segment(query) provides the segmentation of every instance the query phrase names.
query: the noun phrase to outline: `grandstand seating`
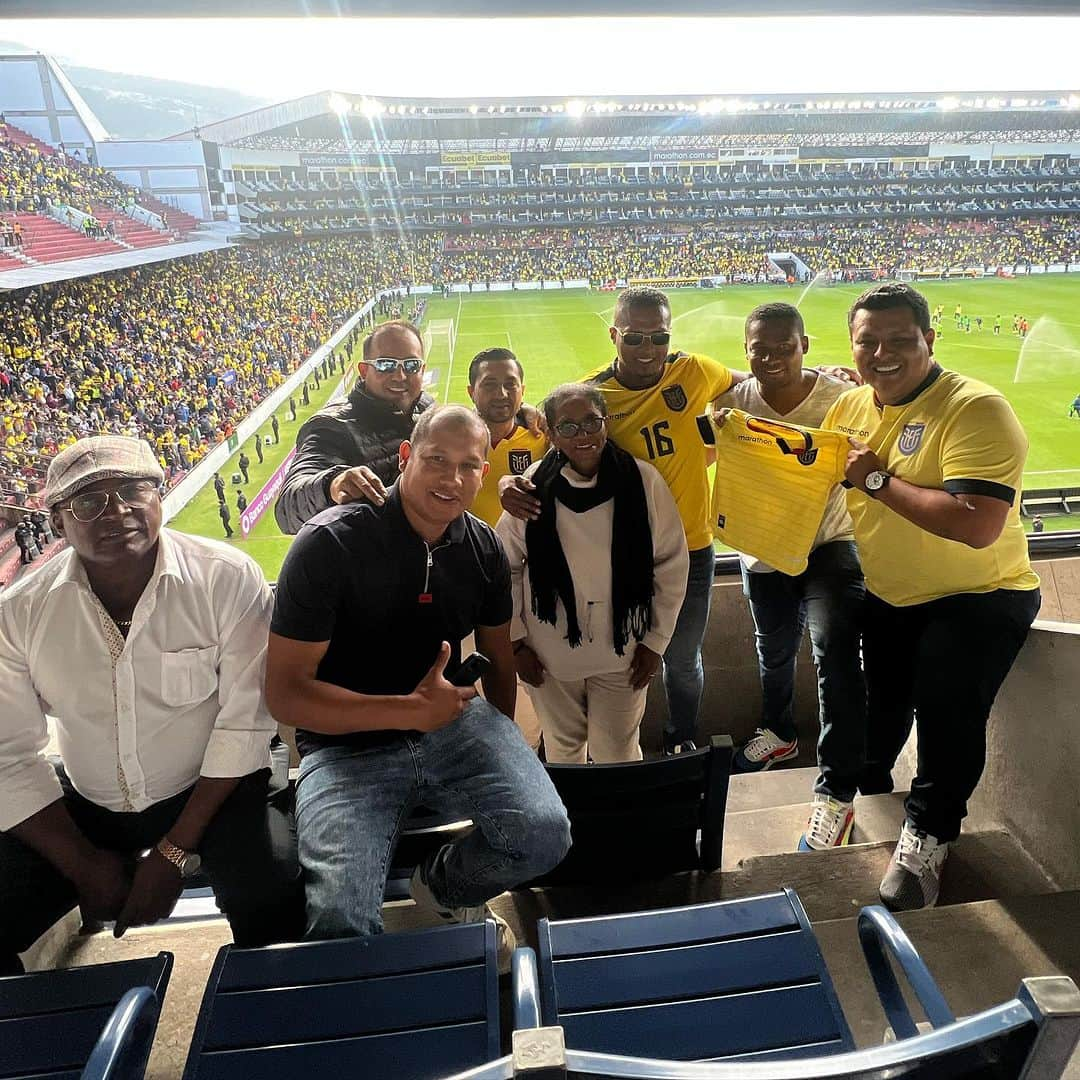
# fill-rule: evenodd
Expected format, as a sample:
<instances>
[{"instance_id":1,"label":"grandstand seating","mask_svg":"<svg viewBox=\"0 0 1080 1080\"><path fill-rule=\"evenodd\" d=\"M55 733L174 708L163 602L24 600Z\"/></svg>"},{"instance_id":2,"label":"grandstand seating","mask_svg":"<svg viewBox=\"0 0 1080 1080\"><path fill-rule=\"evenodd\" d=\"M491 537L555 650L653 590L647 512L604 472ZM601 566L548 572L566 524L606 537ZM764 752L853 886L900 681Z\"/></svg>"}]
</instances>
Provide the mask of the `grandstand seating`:
<instances>
[{"instance_id":1,"label":"grandstand seating","mask_svg":"<svg viewBox=\"0 0 1080 1080\"><path fill-rule=\"evenodd\" d=\"M133 988L147 987L160 1003L168 984L174 957L162 951L153 957L0 978L0 1077L38 1079L47 1074L53 1080L75 1080L94 1052L96 1043L124 995ZM142 1043L131 1047L133 1058L145 1060L156 1025L156 1013L151 1006L145 1021L132 1014L127 1021ZM103 1049L96 1054L99 1078L123 1075L131 1080L142 1073L105 1073L104 1066L113 1057ZM123 1016L119 1014L111 1028L113 1034Z\"/></svg>"},{"instance_id":2,"label":"grandstand seating","mask_svg":"<svg viewBox=\"0 0 1080 1080\"><path fill-rule=\"evenodd\" d=\"M1022 516L1029 517L1036 514L1072 514L1076 508L1080 508L1080 502L1073 504L1069 500L1080 500L1080 487L1062 487L1058 488L1027 490L1022 492L1020 507Z\"/></svg>"},{"instance_id":3,"label":"grandstand seating","mask_svg":"<svg viewBox=\"0 0 1080 1080\"><path fill-rule=\"evenodd\" d=\"M545 766L570 816L572 846L562 864L529 885L614 885L694 870L712 871L720 868L723 845L724 816L733 749L729 736L713 736L708 748L661 759L606 765L549 765Z\"/></svg>"},{"instance_id":4,"label":"grandstand seating","mask_svg":"<svg viewBox=\"0 0 1080 1080\"><path fill-rule=\"evenodd\" d=\"M379 936L244 950L228 946L220 950L208 981L183 1080L236 1080L257 1076L266 1080L334 1074L421 1080L487 1063L499 1054L499 1015L495 924L488 922Z\"/></svg>"}]
</instances>

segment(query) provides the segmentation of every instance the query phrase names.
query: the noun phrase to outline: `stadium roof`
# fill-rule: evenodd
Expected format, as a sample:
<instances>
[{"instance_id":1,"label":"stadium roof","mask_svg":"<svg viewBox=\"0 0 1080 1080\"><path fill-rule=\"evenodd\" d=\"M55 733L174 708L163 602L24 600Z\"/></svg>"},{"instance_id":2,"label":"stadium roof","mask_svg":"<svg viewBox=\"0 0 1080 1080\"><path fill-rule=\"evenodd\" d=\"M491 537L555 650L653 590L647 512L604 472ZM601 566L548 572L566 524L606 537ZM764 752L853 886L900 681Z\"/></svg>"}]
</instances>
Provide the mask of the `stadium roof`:
<instances>
[{"instance_id":1,"label":"stadium roof","mask_svg":"<svg viewBox=\"0 0 1080 1080\"><path fill-rule=\"evenodd\" d=\"M653 120L754 115L785 115L879 113L948 113L1075 111L1080 119L1080 90L995 92L980 91L952 94L884 94L867 91L860 94L676 96L534 97L405 98L361 95L328 90L247 112L225 120L200 126L198 133L204 140L223 145L329 116L340 118L343 129L350 123L368 121L373 129L390 124L407 126L411 121L456 120L505 122L520 120L596 120L613 117ZM177 140L193 137L192 129L170 137Z\"/></svg>"}]
</instances>

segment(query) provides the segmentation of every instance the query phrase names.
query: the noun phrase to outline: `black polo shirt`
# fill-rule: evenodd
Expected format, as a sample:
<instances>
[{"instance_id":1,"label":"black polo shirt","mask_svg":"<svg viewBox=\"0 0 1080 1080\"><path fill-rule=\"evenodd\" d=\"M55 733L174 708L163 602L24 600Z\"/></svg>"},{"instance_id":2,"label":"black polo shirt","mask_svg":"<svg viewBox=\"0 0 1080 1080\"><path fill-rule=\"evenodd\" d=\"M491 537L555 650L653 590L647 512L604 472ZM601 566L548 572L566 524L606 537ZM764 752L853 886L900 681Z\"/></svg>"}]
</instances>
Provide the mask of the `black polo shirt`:
<instances>
[{"instance_id":1,"label":"black polo shirt","mask_svg":"<svg viewBox=\"0 0 1080 1080\"><path fill-rule=\"evenodd\" d=\"M460 641L478 626L498 626L509 621L513 610L508 559L492 528L468 513L452 522L442 540L429 546L413 530L403 512L397 483L393 485L382 508L365 501L329 508L305 523L290 547L277 583L272 632L293 640L330 643L316 673L319 679L359 693L386 695L409 695L433 664L442 640L451 643L450 671L460 662ZM297 744L301 754L329 745L379 745L402 735L396 730L332 736L297 730Z\"/></svg>"}]
</instances>

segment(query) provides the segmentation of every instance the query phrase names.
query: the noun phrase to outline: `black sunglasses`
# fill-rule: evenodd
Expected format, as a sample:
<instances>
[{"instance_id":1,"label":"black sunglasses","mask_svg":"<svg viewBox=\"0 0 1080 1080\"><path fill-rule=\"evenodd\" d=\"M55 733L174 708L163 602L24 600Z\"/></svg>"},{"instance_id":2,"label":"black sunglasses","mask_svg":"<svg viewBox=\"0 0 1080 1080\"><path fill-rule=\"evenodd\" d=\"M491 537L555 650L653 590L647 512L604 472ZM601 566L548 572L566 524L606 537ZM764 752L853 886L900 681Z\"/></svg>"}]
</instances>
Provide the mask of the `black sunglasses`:
<instances>
[{"instance_id":1,"label":"black sunglasses","mask_svg":"<svg viewBox=\"0 0 1080 1080\"><path fill-rule=\"evenodd\" d=\"M652 344L657 346L670 344L671 334L669 331L659 331L648 334L644 334L640 332L629 332L617 331L625 344L632 347L641 346L648 337Z\"/></svg>"}]
</instances>

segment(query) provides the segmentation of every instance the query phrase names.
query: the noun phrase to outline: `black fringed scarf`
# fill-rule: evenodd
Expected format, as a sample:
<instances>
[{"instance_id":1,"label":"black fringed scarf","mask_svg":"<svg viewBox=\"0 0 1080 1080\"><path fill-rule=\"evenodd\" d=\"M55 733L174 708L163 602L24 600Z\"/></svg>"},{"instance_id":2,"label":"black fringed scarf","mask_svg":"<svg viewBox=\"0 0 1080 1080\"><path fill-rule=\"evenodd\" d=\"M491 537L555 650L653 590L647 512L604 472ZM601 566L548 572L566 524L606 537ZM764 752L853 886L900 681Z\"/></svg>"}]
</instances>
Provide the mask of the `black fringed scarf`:
<instances>
[{"instance_id":1,"label":"black fringed scarf","mask_svg":"<svg viewBox=\"0 0 1080 1080\"><path fill-rule=\"evenodd\" d=\"M614 499L611 555L614 650L621 657L631 637L639 643L651 627L654 584L654 554L649 516L642 479L635 457L608 441L603 449L595 488L574 488L560 472L568 459L555 449L548 452L532 476L541 504L540 518L527 524L525 533L533 612L541 621L556 625L557 601L561 600L567 617L567 639L572 649L581 645L574 584L556 527L556 502L560 502L574 513L583 513L609 500Z\"/></svg>"}]
</instances>

